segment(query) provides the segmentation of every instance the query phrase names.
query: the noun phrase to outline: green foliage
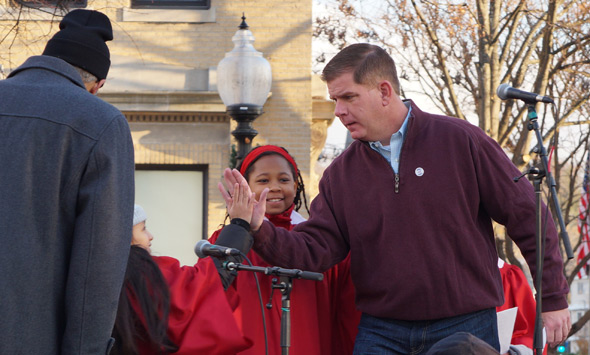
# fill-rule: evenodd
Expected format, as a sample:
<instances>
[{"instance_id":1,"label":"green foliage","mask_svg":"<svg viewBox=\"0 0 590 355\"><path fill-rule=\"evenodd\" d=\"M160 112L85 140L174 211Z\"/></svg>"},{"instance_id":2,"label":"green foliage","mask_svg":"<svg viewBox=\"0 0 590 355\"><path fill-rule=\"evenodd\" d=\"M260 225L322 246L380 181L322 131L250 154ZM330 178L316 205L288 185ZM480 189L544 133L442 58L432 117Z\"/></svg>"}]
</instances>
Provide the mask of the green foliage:
<instances>
[{"instance_id":1,"label":"green foliage","mask_svg":"<svg viewBox=\"0 0 590 355\"><path fill-rule=\"evenodd\" d=\"M232 144L231 147L230 155L229 160L229 168L232 169L236 168L237 166L237 157L238 153L235 144Z\"/></svg>"}]
</instances>

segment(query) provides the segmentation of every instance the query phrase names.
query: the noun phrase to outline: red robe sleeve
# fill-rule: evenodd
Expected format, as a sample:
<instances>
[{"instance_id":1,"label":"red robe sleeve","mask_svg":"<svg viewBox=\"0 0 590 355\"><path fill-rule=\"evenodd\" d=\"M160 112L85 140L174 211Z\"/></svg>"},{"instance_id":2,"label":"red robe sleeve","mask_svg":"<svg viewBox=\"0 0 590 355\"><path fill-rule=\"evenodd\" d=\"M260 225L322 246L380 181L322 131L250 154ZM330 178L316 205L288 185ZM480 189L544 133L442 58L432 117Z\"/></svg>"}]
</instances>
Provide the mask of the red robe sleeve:
<instances>
[{"instance_id":1,"label":"red robe sleeve","mask_svg":"<svg viewBox=\"0 0 590 355\"><path fill-rule=\"evenodd\" d=\"M333 320L333 325L332 354L351 354L354 347L354 341L357 334L361 316L361 312L356 309L354 285L350 276L350 253L344 260L323 274L329 278L332 288L333 301L330 306Z\"/></svg>"},{"instance_id":2,"label":"red robe sleeve","mask_svg":"<svg viewBox=\"0 0 590 355\"><path fill-rule=\"evenodd\" d=\"M210 258L204 260L193 266L181 266L176 259L168 257L152 257L160 268L169 286L171 301L168 332L171 339L179 346L179 350L174 354L235 354L250 347L251 343L245 338L240 330L225 296L219 275L215 266Z\"/></svg>"},{"instance_id":3,"label":"red robe sleeve","mask_svg":"<svg viewBox=\"0 0 590 355\"><path fill-rule=\"evenodd\" d=\"M524 273L516 266L505 263L500 270L503 285L505 302L502 306L496 308L498 312L504 310L517 306L518 307L511 343L515 345L524 345L532 349L533 347L534 332L536 313L536 302ZM546 346L544 352L546 355Z\"/></svg>"}]
</instances>

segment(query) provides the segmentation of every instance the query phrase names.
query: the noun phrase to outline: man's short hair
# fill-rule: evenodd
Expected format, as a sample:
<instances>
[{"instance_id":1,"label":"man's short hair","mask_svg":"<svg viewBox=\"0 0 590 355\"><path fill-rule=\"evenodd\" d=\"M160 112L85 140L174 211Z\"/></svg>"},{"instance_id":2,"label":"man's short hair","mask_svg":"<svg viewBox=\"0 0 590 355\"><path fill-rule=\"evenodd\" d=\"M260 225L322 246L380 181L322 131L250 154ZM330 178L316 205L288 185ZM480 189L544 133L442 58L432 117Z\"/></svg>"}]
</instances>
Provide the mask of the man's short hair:
<instances>
[{"instance_id":1,"label":"man's short hair","mask_svg":"<svg viewBox=\"0 0 590 355\"><path fill-rule=\"evenodd\" d=\"M395 92L400 96L400 85L394 60L391 57L385 50L378 46L365 43L361 43L348 46L342 50L328 62L322 73L322 81L329 82L346 73L352 72L355 83L365 85L376 85L382 80L386 80L390 81Z\"/></svg>"},{"instance_id":2,"label":"man's short hair","mask_svg":"<svg viewBox=\"0 0 590 355\"><path fill-rule=\"evenodd\" d=\"M81 76L84 84L89 84L98 82L98 78L92 74L85 70L76 66L73 66Z\"/></svg>"}]
</instances>

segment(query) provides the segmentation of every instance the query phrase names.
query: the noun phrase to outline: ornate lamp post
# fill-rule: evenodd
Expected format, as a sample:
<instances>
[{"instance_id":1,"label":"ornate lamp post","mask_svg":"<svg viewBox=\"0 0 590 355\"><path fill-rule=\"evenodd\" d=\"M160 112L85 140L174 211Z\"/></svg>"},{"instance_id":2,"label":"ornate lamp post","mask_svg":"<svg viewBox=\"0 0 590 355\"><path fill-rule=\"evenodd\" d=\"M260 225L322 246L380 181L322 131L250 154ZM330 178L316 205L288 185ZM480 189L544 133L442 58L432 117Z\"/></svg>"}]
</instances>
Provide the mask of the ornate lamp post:
<instances>
[{"instance_id":1,"label":"ornate lamp post","mask_svg":"<svg viewBox=\"0 0 590 355\"><path fill-rule=\"evenodd\" d=\"M232 38L235 45L232 51L226 53L224 58L220 61L217 68L218 76L218 91L223 102L227 109L227 113L237 122L237 128L231 132L238 142L238 153L237 160L240 161L250 151L252 139L259 133L252 126L252 122L263 113L262 109L270 91L272 80L271 68L269 62L263 57L261 52L256 51L253 46L255 40L243 16L239 29Z\"/></svg>"}]
</instances>

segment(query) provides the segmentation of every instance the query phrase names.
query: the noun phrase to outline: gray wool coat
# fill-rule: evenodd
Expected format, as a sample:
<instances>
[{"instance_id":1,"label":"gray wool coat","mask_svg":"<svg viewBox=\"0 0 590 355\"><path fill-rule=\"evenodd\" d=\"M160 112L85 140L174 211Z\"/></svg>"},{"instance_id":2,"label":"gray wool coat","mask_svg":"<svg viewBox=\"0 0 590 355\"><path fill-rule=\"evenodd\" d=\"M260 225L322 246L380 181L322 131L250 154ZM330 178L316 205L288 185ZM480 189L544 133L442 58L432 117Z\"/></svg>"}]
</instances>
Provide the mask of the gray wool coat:
<instances>
[{"instance_id":1,"label":"gray wool coat","mask_svg":"<svg viewBox=\"0 0 590 355\"><path fill-rule=\"evenodd\" d=\"M60 59L47 56L36 56L30 58L0 83L0 354L106 354L112 344L111 334L130 246L134 197L134 166L133 147L128 124L119 110L86 91L77 70Z\"/></svg>"}]
</instances>

